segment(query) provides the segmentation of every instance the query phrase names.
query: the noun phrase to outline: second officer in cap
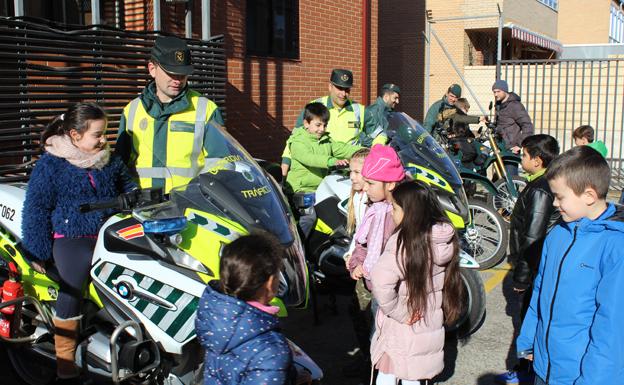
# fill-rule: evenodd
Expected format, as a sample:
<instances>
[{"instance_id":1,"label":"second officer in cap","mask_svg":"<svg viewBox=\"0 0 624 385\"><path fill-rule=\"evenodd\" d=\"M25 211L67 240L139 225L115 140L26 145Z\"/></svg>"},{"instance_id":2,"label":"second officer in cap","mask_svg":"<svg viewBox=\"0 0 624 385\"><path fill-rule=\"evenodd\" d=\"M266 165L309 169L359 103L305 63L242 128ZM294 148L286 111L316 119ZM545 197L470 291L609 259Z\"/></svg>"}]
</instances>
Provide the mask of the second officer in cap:
<instances>
[{"instance_id":1,"label":"second officer in cap","mask_svg":"<svg viewBox=\"0 0 624 385\"><path fill-rule=\"evenodd\" d=\"M140 96L131 101L124 109L121 117L116 152L121 155L142 188L151 187L163 187L166 193L174 187L186 184L202 170L208 147L205 123L210 122L220 125L224 124L222 116L216 104L196 91L189 88L187 82L189 77L193 72L190 50L185 41L176 37L157 37L147 67L152 80L143 90ZM203 147L194 146L196 136L203 139Z\"/></svg>"},{"instance_id":2,"label":"second officer in cap","mask_svg":"<svg viewBox=\"0 0 624 385\"><path fill-rule=\"evenodd\" d=\"M324 96L310 101L310 103L315 102L321 103L329 109L330 113L330 118L326 130L334 141L342 142L350 144L358 144L361 130L362 132L365 122L365 106L350 99L349 97L351 89L353 85L353 75L351 71L346 69L333 69L330 76L328 87L329 95ZM287 145L282 156L282 175L286 176L290 163L290 152ZM303 110L298 118L293 131L303 127Z\"/></svg>"},{"instance_id":3,"label":"second officer in cap","mask_svg":"<svg viewBox=\"0 0 624 385\"><path fill-rule=\"evenodd\" d=\"M375 144L385 144L387 141L386 129L388 124L388 116L396 107L399 103L400 95L400 89L398 85L391 83L383 85L380 95L373 104L366 107L365 118L365 126L360 135L359 143L363 146L369 147Z\"/></svg>"}]
</instances>

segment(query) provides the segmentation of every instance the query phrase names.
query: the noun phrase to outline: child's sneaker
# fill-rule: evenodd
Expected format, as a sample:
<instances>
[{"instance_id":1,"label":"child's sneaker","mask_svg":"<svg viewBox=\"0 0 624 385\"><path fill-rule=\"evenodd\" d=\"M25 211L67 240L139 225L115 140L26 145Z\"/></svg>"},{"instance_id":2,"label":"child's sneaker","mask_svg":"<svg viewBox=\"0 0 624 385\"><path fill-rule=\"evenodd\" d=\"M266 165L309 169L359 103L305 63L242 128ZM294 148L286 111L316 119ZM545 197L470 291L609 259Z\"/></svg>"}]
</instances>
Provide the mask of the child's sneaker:
<instances>
[{"instance_id":1,"label":"child's sneaker","mask_svg":"<svg viewBox=\"0 0 624 385\"><path fill-rule=\"evenodd\" d=\"M510 385L533 384L534 378L534 374L531 372L510 370L510 371L495 376L494 381L499 384Z\"/></svg>"}]
</instances>

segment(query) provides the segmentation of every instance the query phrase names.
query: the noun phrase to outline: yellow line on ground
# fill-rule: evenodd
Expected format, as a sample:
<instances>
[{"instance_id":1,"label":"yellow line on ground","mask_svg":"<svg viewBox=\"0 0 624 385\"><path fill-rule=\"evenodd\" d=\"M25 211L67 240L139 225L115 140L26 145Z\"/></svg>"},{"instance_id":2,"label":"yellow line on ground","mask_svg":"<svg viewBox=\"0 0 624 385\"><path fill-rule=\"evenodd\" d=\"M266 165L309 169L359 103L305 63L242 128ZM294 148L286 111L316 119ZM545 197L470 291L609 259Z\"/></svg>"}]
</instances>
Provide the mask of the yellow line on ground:
<instances>
[{"instance_id":1,"label":"yellow line on ground","mask_svg":"<svg viewBox=\"0 0 624 385\"><path fill-rule=\"evenodd\" d=\"M488 293L504 280L505 277L511 269L511 265L508 263L504 263L506 264L490 269L486 270L486 272L491 272L492 274L490 278L488 278L484 285L486 293Z\"/></svg>"}]
</instances>

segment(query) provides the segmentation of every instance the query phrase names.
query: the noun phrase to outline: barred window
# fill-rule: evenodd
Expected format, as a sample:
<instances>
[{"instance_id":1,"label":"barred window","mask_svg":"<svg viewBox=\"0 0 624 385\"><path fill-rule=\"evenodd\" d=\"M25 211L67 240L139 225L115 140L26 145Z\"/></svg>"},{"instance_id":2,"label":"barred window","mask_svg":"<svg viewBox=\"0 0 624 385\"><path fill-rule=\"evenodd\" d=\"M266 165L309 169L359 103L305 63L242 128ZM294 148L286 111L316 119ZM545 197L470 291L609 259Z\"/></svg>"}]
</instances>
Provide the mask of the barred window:
<instances>
[{"instance_id":1,"label":"barred window","mask_svg":"<svg viewBox=\"0 0 624 385\"><path fill-rule=\"evenodd\" d=\"M613 5L611 5L610 18L609 43L620 43L624 42L624 14L621 8Z\"/></svg>"},{"instance_id":2,"label":"barred window","mask_svg":"<svg viewBox=\"0 0 624 385\"><path fill-rule=\"evenodd\" d=\"M536 0L539 2L543 4L556 11L558 10L558 0Z\"/></svg>"},{"instance_id":3,"label":"barred window","mask_svg":"<svg viewBox=\"0 0 624 385\"><path fill-rule=\"evenodd\" d=\"M291 58L295 59L299 58L299 1L283 0L247 0L246 27L246 50L247 54L262 56Z\"/></svg>"}]
</instances>

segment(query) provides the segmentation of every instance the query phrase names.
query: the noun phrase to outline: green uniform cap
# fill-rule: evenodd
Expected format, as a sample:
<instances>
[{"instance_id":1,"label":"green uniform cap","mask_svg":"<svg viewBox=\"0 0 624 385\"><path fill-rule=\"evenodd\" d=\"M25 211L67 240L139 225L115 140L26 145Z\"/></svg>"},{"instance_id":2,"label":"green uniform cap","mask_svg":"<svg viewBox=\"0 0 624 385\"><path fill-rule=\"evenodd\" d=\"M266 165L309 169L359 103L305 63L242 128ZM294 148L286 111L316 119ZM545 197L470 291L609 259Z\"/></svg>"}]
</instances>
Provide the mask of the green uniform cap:
<instances>
[{"instance_id":1,"label":"green uniform cap","mask_svg":"<svg viewBox=\"0 0 624 385\"><path fill-rule=\"evenodd\" d=\"M336 86L344 88L351 88L353 85L353 75L351 71L346 69L333 69L330 78L330 82Z\"/></svg>"},{"instance_id":2,"label":"green uniform cap","mask_svg":"<svg viewBox=\"0 0 624 385\"><path fill-rule=\"evenodd\" d=\"M459 98L461 97L462 89L460 85L456 84L452 84L449 88L448 91L454 95Z\"/></svg>"},{"instance_id":3,"label":"green uniform cap","mask_svg":"<svg viewBox=\"0 0 624 385\"><path fill-rule=\"evenodd\" d=\"M399 95L401 92L399 86L396 86L398 85L391 83L387 83L389 84L384 84L382 88L382 91L387 90L398 93Z\"/></svg>"},{"instance_id":4,"label":"green uniform cap","mask_svg":"<svg viewBox=\"0 0 624 385\"><path fill-rule=\"evenodd\" d=\"M151 52L151 59L159 64L166 73L181 75L192 75L194 68L191 62L191 55L190 50L185 41L176 37L157 37Z\"/></svg>"}]
</instances>

